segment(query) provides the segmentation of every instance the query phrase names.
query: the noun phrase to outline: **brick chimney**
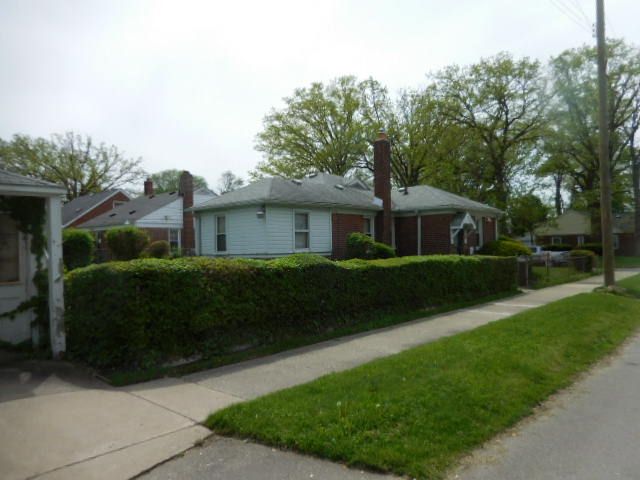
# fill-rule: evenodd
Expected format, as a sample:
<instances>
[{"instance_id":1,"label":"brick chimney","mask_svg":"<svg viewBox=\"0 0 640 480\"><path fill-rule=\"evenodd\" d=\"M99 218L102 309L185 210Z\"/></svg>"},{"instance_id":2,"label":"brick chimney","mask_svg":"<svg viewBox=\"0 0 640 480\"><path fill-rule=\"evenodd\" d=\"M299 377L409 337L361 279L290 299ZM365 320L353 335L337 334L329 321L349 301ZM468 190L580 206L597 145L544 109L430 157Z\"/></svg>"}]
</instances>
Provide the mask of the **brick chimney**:
<instances>
[{"instance_id":1,"label":"brick chimney","mask_svg":"<svg viewBox=\"0 0 640 480\"><path fill-rule=\"evenodd\" d=\"M151 178L147 178L144 183L144 194L145 196L149 196L154 194L154 189L153 182Z\"/></svg>"},{"instance_id":2,"label":"brick chimney","mask_svg":"<svg viewBox=\"0 0 640 480\"><path fill-rule=\"evenodd\" d=\"M194 216L192 212L183 212L183 226L181 240L182 251L186 255L193 255L195 252L195 239ZM183 200L183 210L193 206L194 200L193 177L188 171L183 171L179 180L179 193Z\"/></svg>"},{"instance_id":3,"label":"brick chimney","mask_svg":"<svg viewBox=\"0 0 640 480\"><path fill-rule=\"evenodd\" d=\"M384 130L381 130L377 138L374 143L374 195L383 201L383 210L377 214L375 225L375 240L390 245L392 243L391 220L391 164L390 143Z\"/></svg>"}]
</instances>

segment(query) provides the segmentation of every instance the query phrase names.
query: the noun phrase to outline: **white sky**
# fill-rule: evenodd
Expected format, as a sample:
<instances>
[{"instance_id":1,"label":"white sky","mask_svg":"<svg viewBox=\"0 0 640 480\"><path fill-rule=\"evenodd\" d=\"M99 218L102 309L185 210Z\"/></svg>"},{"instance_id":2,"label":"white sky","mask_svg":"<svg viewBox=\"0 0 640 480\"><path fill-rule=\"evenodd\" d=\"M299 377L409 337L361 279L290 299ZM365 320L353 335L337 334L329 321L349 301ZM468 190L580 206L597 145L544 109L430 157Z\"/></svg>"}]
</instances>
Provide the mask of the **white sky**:
<instances>
[{"instance_id":1,"label":"white sky","mask_svg":"<svg viewBox=\"0 0 640 480\"><path fill-rule=\"evenodd\" d=\"M593 23L596 0L381 0L201 1L103 1L0 0L0 137L6 139L17 132L41 137L72 130L119 147L132 157L142 156L144 168L152 173L167 168L187 169L206 178L214 188L221 172L228 169L244 177L262 157L252 148L264 115L297 87L351 73L362 79L371 76L387 85L391 91L425 84L425 75L451 63L467 64L503 50L544 60L564 49L594 41L578 6ZM607 0L608 36L624 37L628 41L640 45L640 0ZM555 5L570 7L581 22L579 26Z\"/></svg>"}]
</instances>

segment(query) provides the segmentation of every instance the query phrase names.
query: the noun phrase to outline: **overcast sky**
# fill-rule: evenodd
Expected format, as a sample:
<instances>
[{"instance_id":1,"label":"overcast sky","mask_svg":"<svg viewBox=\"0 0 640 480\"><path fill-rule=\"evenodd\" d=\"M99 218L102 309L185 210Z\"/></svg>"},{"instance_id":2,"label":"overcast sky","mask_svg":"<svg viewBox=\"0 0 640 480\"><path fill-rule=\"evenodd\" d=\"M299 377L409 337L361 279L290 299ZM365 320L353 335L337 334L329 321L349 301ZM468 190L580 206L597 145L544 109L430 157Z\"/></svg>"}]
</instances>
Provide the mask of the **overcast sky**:
<instances>
[{"instance_id":1,"label":"overcast sky","mask_svg":"<svg viewBox=\"0 0 640 480\"><path fill-rule=\"evenodd\" d=\"M595 0L431 0L213 1L110 1L0 0L0 137L5 139L18 132L41 137L72 130L119 147L132 157L142 157L145 170L153 172L169 168L187 169L206 178L214 187L221 172L229 169L244 177L262 157L253 148L265 114L296 88L350 73L362 79L371 76L387 85L392 91L426 84L426 74L453 63L466 64L501 51L545 60L564 49L594 42L588 24L594 21ZM640 45L640 0L607 0L608 34Z\"/></svg>"}]
</instances>

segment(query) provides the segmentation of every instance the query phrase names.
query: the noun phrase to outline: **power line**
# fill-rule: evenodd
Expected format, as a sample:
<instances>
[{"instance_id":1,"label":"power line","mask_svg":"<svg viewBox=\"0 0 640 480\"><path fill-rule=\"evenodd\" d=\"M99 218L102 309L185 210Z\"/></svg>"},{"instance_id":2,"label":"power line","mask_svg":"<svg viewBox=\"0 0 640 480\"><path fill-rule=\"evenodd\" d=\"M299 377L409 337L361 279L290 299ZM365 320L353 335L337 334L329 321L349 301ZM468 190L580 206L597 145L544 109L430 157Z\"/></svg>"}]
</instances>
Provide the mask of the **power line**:
<instances>
[{"instance_id":1,"label":"power line","mask_svg":"<svg viewBox=\"0 0 640 480\"><path fill-rule=\"evenodd\" d=\"M574 5L577 7L577 10L589 26L593 26L594 22L585 12L580 3L579 0L572 0Z\"/></svg>"},{"instance_id":2,"label":"power line","mask_svg":"<svg viewBox=\"0 0 640 480\"><path fill-rule=\"evenodd\" d=\"M583 23L582 19L578 16L570 9L565 4L560 2L560 0L550 0L553 6L574 23L574 24L590 33L592 33L590 26L588 27Z\"/></svg>"}]
</instances>

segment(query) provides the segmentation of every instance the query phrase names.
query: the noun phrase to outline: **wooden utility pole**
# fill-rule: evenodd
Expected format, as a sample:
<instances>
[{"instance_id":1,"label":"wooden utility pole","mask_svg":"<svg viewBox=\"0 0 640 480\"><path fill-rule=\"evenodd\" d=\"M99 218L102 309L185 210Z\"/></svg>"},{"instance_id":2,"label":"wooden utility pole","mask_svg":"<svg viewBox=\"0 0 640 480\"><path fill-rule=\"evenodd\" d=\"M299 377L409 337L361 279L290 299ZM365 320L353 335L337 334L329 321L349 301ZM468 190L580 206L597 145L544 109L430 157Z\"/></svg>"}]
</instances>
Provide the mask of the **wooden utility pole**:
<instances>
[{"instance_id":1,"label":"wooden utility pole","mask_svg":"<svg viewBox=\"0 0 640 480\"><path fill-rule=\"evenodd\" d=\"M612 222L611 187L609 149L608 105L607 96L608 92L606 46L604 14L604 0L596 0L596 21L597 43L598 72L599 106L599 134L600 142L599 149L600 171L600 193L603 255L604 271L604 286L615 286Z\"/></svg>"}]
</instances>

